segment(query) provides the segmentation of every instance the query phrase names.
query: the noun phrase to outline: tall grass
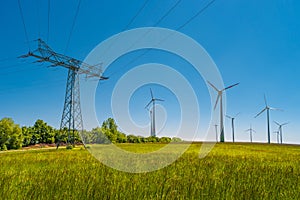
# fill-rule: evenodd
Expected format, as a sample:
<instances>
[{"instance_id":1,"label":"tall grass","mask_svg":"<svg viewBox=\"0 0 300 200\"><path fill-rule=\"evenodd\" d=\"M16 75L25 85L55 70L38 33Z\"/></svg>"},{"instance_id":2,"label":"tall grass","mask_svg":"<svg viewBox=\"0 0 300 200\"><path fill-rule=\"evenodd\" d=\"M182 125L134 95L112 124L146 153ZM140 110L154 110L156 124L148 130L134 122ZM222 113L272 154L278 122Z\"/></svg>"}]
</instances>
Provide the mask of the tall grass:
<instances>
[{"instance_id":1,"label":"tall grass","mask_svg":"<svg viewBox=\"0 0 300 200\"><path fill-rule=\"evenodd\" d=\"M66 149L52 150L21 151L15 152L0 153L0 199L300 199L300 147L286 145L238 144L217 144L207 157L199 159L197 154L202 144L193 144L185 154L175 162L167 167L154 172L138 174L127 173L118 171L105 166L98 161L84 149L64 150ZM147 152L156 149L163 144L144 144L132 145L124 144L123 148L133 151L141 150Z\"/></svg>"}]
</instances>

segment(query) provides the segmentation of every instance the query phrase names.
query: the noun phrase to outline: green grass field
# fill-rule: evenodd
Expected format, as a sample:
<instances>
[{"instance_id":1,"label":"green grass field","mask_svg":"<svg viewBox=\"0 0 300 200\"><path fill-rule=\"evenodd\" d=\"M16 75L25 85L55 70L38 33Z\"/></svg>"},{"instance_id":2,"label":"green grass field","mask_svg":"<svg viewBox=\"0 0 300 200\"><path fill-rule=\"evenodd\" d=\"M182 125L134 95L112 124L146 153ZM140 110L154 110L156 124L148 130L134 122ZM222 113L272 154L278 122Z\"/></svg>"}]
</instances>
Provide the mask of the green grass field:
<instances>
[{"instance_id":1,"label":"green grass field","mask_svg":"<svg viewBox=\"0 0 300 200\"><path fill-rule=\"evenodd\" d=\"M202 144L193 144L187 152L179 159L169 166L154 172L138 174L125 173L106 167L97 160L86 150L78 148L71 150L61 149L57 151L53 149L48 149L8 152L0 153L0 199L300 199L300 146L286 145L244 144L217 144L206 158L200 160L197 155ZM123 144L123 148L133 151L141 149L145 151L159 148L161 144Z\"/></svg>"}]
</instances>

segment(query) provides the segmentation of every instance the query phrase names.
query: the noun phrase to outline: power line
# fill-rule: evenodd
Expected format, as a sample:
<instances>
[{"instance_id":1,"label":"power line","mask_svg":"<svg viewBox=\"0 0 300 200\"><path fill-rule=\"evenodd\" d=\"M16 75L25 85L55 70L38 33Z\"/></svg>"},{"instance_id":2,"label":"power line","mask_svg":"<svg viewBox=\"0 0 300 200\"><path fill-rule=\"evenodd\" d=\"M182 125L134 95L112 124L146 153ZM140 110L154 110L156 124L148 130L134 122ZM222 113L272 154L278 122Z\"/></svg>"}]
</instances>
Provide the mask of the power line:
<instances>
[{"instance_id":1,"label":"power line","mask_svg":"<svg viewBox=\"0 0 300 200\"><path fill-rule=\"evenodd\" d=\"M178 5L182 0L178 0L166 13L166 14L162 16L159 20L154 26L156 26L168 16Z\"/></svg>"},{"instance_id":2,"label":"power line","mask_svg":"<svg viewBox=\"0 0 300 200\"><path fill-rule=\"evenodd\" d=\"M137 17L142 11L146 6L150 0L145 0L143 4L139 10L137 12L132 18L128 24L122 29L122 32L129 28L130 26L134 21ZM116 39L112 41L109 45L104 51L104 52L102 56L104 58L111 48L118 40L118 38L116 38Z\"/></svg>"},{"instance_id":3,"label":"power line","mask_svg":"<svg viewBox=\"0 0 300 200\"><path fill-rule=\"evenodd\" d=\"M142 6L138 11L132 18L129 22L125 27L123 30L123 31L127 29L133 22L142 11L148 3L150 0L145 0L143 5Z\"/></svg>"},{"instance_id":4,"label":"power line","mask_svg":"<svg viewBox=\"0 0 300 200\"><path fill-rule=\"evenodd\" d=\"M177 0L177 1L172 7L168 9L166 13L161 17L160 18L153 26L154 27L155 27L165 19L179 4L182 0ZM147 49L147 50L137 57L133 59L125 65L125 67L132 63L143 56L152 49ZM141 39L145 37L152 29L149 30L137 40L135 41L137 42ZM117 73L117 70L115 71L108 76L111 76ZM132 45L133 46L135 45L133 44L127 49L131 49Z\"/></svg>"},{"instance_id":5,"label":"power line","mask_svg":"<svg viewBox=\"0 0 300 200\"><path fill-rule=\"evenodd\" d=\"M73 21L71 28L70 33L68 38L66 47L65 52L66 53L69 46L70 41L73 31L75 25L75 21L76 22L80 7L81 1L82 0L79 0L75 15Z\"/></svg>"},{"instance_id":6,"label":"power line","mask_svg":"<svg viewBox=\"0 0 300 200\"><path fill-rule=\"evenodd\" d=\"M191 22L197 17L201 14L211 5L216 1L214 0L212 0L207 4L194 15L191 17L183 24L176 29L175 30L177 31L183 28ZM124 67L125 68L129 65L133 63L137 60L142 57L150 51L153 49L146 49L143 53L139 55L127 63ZM172 33L166 37L159 42L158 44L160 44L164 41L171 36L172 36ZM110 77L117 73L118 72L117 70L108 75ZM172 9L172 10L177 6L179 2L177 2L170 10ZM147 34L152 30L150 30L145 34ZM134 45L133 43L132 47ZM167 12L170 13L169 11ZM165 17L164 15L163 17ZM156 24L158 24L157 22Z\"/></svg>"},{"instance_id":7,"label":"power line","mask_svg":"<svg viewBox=\"0 0 300 200\"><path fill-rule=\"evenodd\" d=\"M22 20L24 30L27 43L29 50L30 50L29 40L27 31L25 23L24 16L23 14L21 5L20 0L18 0L18 4L20 12L20 13Z\"/></svg>"},{"instance_id":8,"label":"power line","mask_svg":"<svg viewBox=\"0 0 300 200\"><path fill-rule=\"evenodd\" d=\"M194 15L182 25L177 28L176 30L179 30L183 28L197 17L201 14L211 5L215 2L215 0L211 0L208 4L201 9Z\"/></svg>"},{"instance_id":9,"label":"power line","mask_svg":"<svg viewBox=\"0 0 300 200\"><path fill-rule=\"evenodd\" d=\"M152 26L155 27L167 17L178 5L181 1L182 0L178 0L169 10L168 8L168 11ZM154 29L155 28L153 28L149 30L138 39L137 39L135 43L136 43L142 39L146 37L146 35ZM128 49L128 50L132 48L134 45L133 43ZM150 49L146 51L146 52L150 50ZM146 54L145 52L144 54Z\"/></svg>"}]
</instances>

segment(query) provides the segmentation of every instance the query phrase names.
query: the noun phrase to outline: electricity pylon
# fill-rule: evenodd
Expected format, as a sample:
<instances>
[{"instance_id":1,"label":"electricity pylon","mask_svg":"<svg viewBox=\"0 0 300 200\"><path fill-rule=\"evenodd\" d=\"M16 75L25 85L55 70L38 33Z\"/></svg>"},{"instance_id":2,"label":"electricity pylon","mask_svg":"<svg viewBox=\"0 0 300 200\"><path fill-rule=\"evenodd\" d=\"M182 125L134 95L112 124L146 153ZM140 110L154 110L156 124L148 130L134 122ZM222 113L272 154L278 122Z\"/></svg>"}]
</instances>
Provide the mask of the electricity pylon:
<instances>
[{"instance_id":1,"label":"electricity pylon","mask_svg":"<svg viewBox=\"0 0 300 200\"><path fill-rule=\"evenodd\" d=\"M20 58L33 57L40 59L35 62L46 62L51 63L52 68L58 66L68 68L68 76L67 80L65 98L63 112L60 127L61 130L67 127L68 131L68 144L72 143L70 137L72 131L73 137L72 144L75 145L75 141L74 135L75 131L79 131L83 130L83 124L81 111L80 100L79 74L83 74L88 78L96 78L102 80L109 79L106 77L101 76L103 70L95 65L93 66L76 59L55 52L42 40L38 38L38 48L35 50L24 55Z\"/></svg>"}]
</instances>

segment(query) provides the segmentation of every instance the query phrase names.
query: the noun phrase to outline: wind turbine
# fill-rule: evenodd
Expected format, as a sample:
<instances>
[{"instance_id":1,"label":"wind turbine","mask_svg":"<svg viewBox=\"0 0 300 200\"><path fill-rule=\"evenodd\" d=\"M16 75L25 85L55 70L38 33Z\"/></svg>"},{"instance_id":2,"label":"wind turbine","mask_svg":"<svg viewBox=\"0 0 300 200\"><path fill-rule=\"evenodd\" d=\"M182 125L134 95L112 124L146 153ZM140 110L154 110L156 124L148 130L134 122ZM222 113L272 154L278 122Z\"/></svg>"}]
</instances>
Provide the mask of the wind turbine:
<instances>
[{"instance_id":1,"label":"wind turbine","mask_svg":"<svg viewBox=\"0 0 300 200\"><path fill-rule=\"evenodd\" d=\"M252 144L252 133L255 132L253 133L257 132L253 129L252 130L252 126L250 123L250 128L244 131L251 133L250 134L250 141Z\"/></svg>"},{"instance_id":2,"label":"wind turbine","mask_svg":"<svg viewBox=\"0 0 300 200\"><path fill-rule=\"evenodd\" d=\"M277 142L279 145L279 139L280 131L278 130L273 132L276 133L277 137Z\"/></svg>"},{"instance_id":3,"label":"wind turbine","mask_svg":"<svg viewBox=\"0 0 300 200\"><path fill-rule=\"evenodd\" d=\"M266 96L264 96L265 106L265 108L255 116L255 118L262 114L264 111L267 111L267 130L268 142L270 145L270 121L269 123L270 115L270 110L280 110L280 109L269 107L269 105L267 103Z\"/></svg>"},{"instance_id":4,"label":"wind turbine","mask_svg":"<svg viewBox=\"0 0 300 200\"><path fill-rule=\"evenodd\" d=\"M224 134L224 127L223 116L224 118L223 113L223 105L222 100L223 92L228 89L233 87L239 84L240 83L237 83L233 85L227 87L221 90L218 90L213 84L208 81L208 84L218 92L218 94L217 99L215 104L214 109L216 109L216 107L220 99L220 142L224 142L225 141Z\"/></svg>"},{"instance_id":5,"label":"wind turbine","mask_svg":"<svg viewBox=\"0 0 300 200\"><path fill-rule=\"evenodd\" d=\"M234 122L235 118L241 113L237 113L234 117L232 117L228 115L225 116L231 120L232 131L232 134L233 142L235 142L234 129Z\"/></svg>"},{"instance_id":6,"label":"wind turbine","mask_svg":"<svg viewBox=\"0 0 300 200\"><path fill-rule=\"evenodd\" d=\"M152 122L151 125L151 136L155 136L154 137L156 136L155 123L155 102L158 101L165 101L161 99L154 98L153 93L151 87L150 89L151 99L149 103L145 106L145 108L149 108L148 107L152 102L152 112L150 112L151 116L152 116L151 121Z\"/></svg>"},{"instance_id":7,"label":"wind turbine","mask_svg":"<svg viewBox=\"0 0 300 200\"><path fill-rule=\"evenodd\" d=\"M288 122L281 124L277 123L279 122L274 121L275 124L278 125L278 128L280 136L280 142L282 145L282 126L284 126L288 124L290 122Z\"/></svg>"}]
</instances>

